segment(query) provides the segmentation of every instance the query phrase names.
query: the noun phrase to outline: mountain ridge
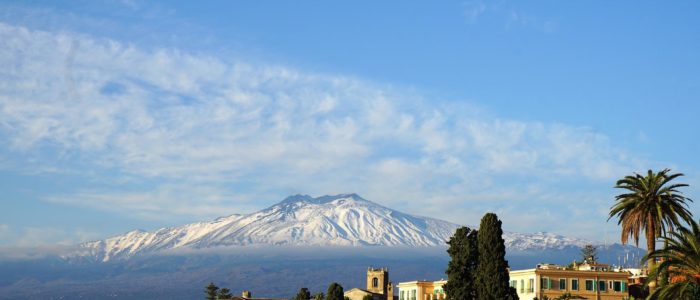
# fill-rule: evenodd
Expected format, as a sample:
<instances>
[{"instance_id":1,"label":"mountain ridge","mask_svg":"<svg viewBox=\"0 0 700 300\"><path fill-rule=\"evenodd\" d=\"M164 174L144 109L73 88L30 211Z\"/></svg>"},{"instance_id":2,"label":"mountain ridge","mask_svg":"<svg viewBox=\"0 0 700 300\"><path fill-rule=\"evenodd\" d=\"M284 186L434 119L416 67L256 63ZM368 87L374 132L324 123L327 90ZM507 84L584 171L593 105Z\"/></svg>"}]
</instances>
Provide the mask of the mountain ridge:
<instances>
[{"instance_id":1,"label":"mountain ridge","mask_svg":"<svg viewBox=\"0 0 700 300\"><path fill-rule=\"evenodd\" d=\"M290 196L278 203L259 211L248 214L234 214L212 220L159 229L152 231L133 230L126 233L101 240L83 243L73 256L93 257L104 262L114 259L125 259L137 255L177 249L203 249L221 247L241 247L261 245L286 246L348 246L352 247L373 246L392 246L425 247L443 246L460 225L434 218L411 215L381 205L365 199L354 193L315 197L299 194ZM597 244L591 241L543 232L533 234L504 232L504 238L507 249L521 251L533 250L562 249L568 247L581 247L586 244Z\"/></svg>"}]
</instances>

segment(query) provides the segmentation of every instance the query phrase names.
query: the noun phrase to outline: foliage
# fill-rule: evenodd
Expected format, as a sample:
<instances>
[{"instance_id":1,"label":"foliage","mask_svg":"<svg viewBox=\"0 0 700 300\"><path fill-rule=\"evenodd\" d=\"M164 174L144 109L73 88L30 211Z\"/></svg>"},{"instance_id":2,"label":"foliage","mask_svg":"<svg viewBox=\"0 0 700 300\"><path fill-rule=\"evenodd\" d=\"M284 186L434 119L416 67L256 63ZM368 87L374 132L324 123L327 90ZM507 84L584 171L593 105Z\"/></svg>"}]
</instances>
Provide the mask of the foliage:
<instances>
[{"instance_id":1,"label":"foliage","mask_svg":"<svg viewBox=\"0 0 700 300\"><path fill-rule=\"evenodd\" d=\"M329 285L326 295L326 300L344 300L344 298L343 287L339 284L335 282Z\"/></svg>"},{"instance_id":2,"label":"foliage","mask_svg":"<svg viewBox=\"0 0 700 300\"><path fill-rule=\"evenodd\" d=\"M513 300L519 300L519 297L517 293L517 289L514 287L509 287L508 295L508 299Z\"/></svg>"},{"instance_id":3,"label":"foliage","mask_svg":"<svg viewBox=\"0 0 700 300\"><path fill-rule=\"evenodd\" d=\"M363 300L372 300L375 298L371 295L365 295L363 298Z\"/></svg>"},{"instance_id":4,"label":"foliage","mask_svg":"<svg viewBox=\"0 0 700 300\"><path fill-rule=\"evenodd\" d=\"M502 222L497 217L495 213L487 213L482 217L478 234L478 249L479 261L476 271L476 281L477 299L482 300L501 300L509 298L509 275L507 270L508 266L505 256L505 245L502 236L503 232L501 226Z\"/></svg>"},{"instance_id":5,"label":"foliage","mask_svg":"<svg viewBox=\"0 0 700 300\"><path fill-rule=\"evenodd\" d=\"M671 181L683 175L683 173L669 174L670 168L656 173L649 169L645 177L639 174L627 176L617 181L615 188L624 189L625 193L616 196L616 202L611 208L608 220L613 217L618 216L618 225L622 226L621 237L621 243L626 244L631 236L638 246L640 232L644 231L647 243L647 249L648 253L654 252L656 239L662 236L674 228L680 226L682 221L687 222L692 222L692 215L687 208L687 201L693 201L682 195L678 188L689 186L685 184L670 184ZM654 269L655 263L653 259L648 259L648 269ZM652 279L649 286L651 291L656 286Z\"/></svg>"},{"instance_id":6,"label":"foliage","mask_svg":"<svg viewBox=\"0 0 700 300\"><path fill-rule=\"evenodd\" d=\"M447 251L451 258L446 273L448 277L447 283L443 287L448 300L469 300L476 299L475 274L478 263L478 242L477 238L478 232L467 227L459 227L448 242L449 247Z\"/></svg>"},{"instance_id":7,"label":"foliage","mask_svg":"<svg viewBox=\"0 0 700 300\"><path fill-rule=\"evenodd\" d=\"M597 261L597 247L591 244L586 244L581 250L582 260L585 262L592 263L596 263Z\"/></svg>"},{"instance_id":8,"label":"foliage","mask_svg":"<svg viewBox=\"0 0 700 300\"><path fill-rule=\"evenodd\" d=\"M320 293L315 294L313 298L315 300L324 300L325 298L325 296L323 292L318 292Z\"/></svg>"},{"instance_id":9,"label":"foliage","mask_svg":"<svg viewBox=\"0 0 700 300\"><path fill-rule=\"evenodd\" d=\"M299 290L299 291L293 299L296 300L310 300L311 298L311 294L309 290L306 288L304 287Z\"/></svg>"},{"instance_id":10,"label":"foliage","mask_svg":"<svg viewBox=\"0 0 700 300\"><path fill-rule=\"evenodd\" d=\"M568 292L567 292L556 298L553 300L562 300L579 299L588 299L579 295L574 295Z\"/></svg>"},{"instance_id":11,"label":"foliage","mask_svg":"<svg viewBox=\"0 0 700 300\"><path fill-rule=\"evenodd\" d=\"M220 289L212 282L210 282L210 284L206 286L205 290L206 298L208 300L217 300L217 291Z\"/></svg>"},{"instance_id":12,"label":"foliage","mask_svg":"<svg viewBox=\"0 0 700 300\"><path fill-rule=\"evenodd\" d=\"M700 298L700 226L697 222L691 221L688 228L684 227L679 227L676 231L670 232L668 236L662 238L666 246L662 249L654 251L646 255L644 259L664 259L661 263L649 273L649 279L660 280L666 271L671 282L670 282L653 291L648 299L696 299Z\"/></svg>"},{"instance_id":13,"label":"foliage","mask_svg":"<svg viewBox=\"0 0 700 300\"><path fill-rule=\"evenodd\" d=\"M233 297L230 291L230 289L226 288L221 288L218 293L217 297L219 298L217 299L229 299Z\"/></svg>"}]
</instances>

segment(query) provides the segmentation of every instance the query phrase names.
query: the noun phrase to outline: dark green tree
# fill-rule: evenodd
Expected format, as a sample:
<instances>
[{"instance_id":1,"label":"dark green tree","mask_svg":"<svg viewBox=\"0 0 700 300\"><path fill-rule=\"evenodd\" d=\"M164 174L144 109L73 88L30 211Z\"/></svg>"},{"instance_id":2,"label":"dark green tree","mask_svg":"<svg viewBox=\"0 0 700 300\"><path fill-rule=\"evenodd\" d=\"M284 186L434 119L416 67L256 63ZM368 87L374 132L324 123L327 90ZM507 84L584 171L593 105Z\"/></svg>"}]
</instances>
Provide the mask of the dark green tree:
<instances>
[{"instance_id":1,"label":"dark green tree","mask_svg":"<svg viewBox=\"0 0 700 300\"><path fill-rule=\"evenodd\" d=\"M583 262L594 263L598 262L597 261L597 247L591 244L586 244L581 250L581 254Z\"/></svg>"},{"instance_id":2,"label":"dark green tree","mask_svg":"<svg viewBox=\"0 0 700 300\"><path fill-rule=\"evenodd\" d=\"M205 288L206 299L209 300L217 300L217 292L219 289L213 282L209 282L211 283Z\"/></svg>"},{"instance_id":3,"label":"dark green tree","mask_svg":"<svg viewBox=\"0 0 700 300\"><path fill-rule=\"evenodd\" d=\"M509 299L509 283L508 264L505 258L505 244L502 235L502 223L494 213L487 213L482 217L478 234L478 245L479 261L476 271L476 281L477 299L482 300L498 300Z\"/></svg>"},{"instance_id":4,"label":"dark green tree","mask_svg":"<svg viewBox=\"0 0 700 300\"><path fill-rule=\"evenodd\" d=\"M311 298L311 294L309 290L306 288L304 287L299 290L299 291L293 299L296 300L310 300Z\"/></svg>"},{"instance_id":5,"label":"dark green tree","mask_svg":"<svg viewBox=\"0 0 700 300\"><path fill-rule=\"evenodd\" d=\"M519 300L519 297L517 293L517 289L514 287L509 287L509 294L508 299L513 300Z\"/></svg>"},{"instance_id":6,"label":"dark green tree","mask_svg":"<svg viewBox=\"0 0 700 300\"><path fill-rule=\"evenodd\" d=\"M344 296L343 287L339 284L335 282L329 285L326 295L326 300L344 300Z\"/></svg>"},{"instance_id":7,"label":"dark green tree","mask_svg":"<svg viewBox=\"0 0 700 300\"><path fill-rule=\"evenodd\" d=\"M226 288L221 288L220 290L219 288L218 294L217 296L219 300L224 299L229 299L233 298L230 289Z\"/></svg>"},{"instance_id":8,"label":"dark green tree","mask_svg":"<svg viewBox=\"0 0 700 300\"><path fill-rule=\"evenodd\" d=\"M325 296L323 292L318 292L320 293L315 294L313 299L316 300L324 300L325 298Z\"/></svg>"},{"instance_id":9,"label":"dark green tree","mask_svg":"<svg viewBox=\"0 0 700 300\"><path fill-rule=\"evenodd\" d=\"M363 298L363 300L372 300L375 298L371 295L365 295Z\"/></svg>"},{"instance_id":10,"label":"dark green tree","mask_svg":"<svg viewBox=\"0 0 700 300\"><path fill-rule=\"evenodd\" d=\"M478 231L465 227L459 227L448 242L449 247L447 251L451 258L446 273L448 278L447 283L443 286L447 299L452 300L471 300L476 299L475 274L479 259L478 248Z\"/></svg>"}]
</instances>

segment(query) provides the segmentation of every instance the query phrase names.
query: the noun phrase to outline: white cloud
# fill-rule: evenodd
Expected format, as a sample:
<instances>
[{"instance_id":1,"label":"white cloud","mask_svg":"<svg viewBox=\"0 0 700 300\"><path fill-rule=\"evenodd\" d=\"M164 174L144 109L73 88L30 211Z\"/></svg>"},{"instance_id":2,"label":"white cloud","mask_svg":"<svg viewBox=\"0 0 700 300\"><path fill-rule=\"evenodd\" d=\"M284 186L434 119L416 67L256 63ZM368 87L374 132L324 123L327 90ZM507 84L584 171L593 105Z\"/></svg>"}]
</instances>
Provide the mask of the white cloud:
<instances>
[{"instance_id":1,"label":"white cloud","mask_svg":"<svg viewBox=\"0 0 700 300\"><path fill-rule=\"evenodd\" d=\"M72 230L68 230L51 227L11 227L5 224L0 224L0 247L12 246L19 247L32 247L48 245L72 245L94 239L100 237L98 233L82 229Z\"/></svg>"},{"instance_id":2,"label":"white cloud","mask_svg":"<svg viewBox=\"0 0 700 300\"><path fill-rule=\"evenodd\" d=\"M0 140L7 142L3 153L19 154L45 169L58 162L80 162L78 170L116 170L118 175L93 175L120 182L119 175L157 183L141 189L89 188L72 193L48 197L49 201L91 207L150 218L159 215L222 215L221 211L252 210L254 197L281 197L284 192L325 193L356 192L387 205L406 204L409 211L421 213L421 207L445 205L487 207L508 205L508 195L522 195L534 181L581 180L588 182L607 182L621 174L629 173L638 164L630 155L612 145L605 136L584 127L495 119L466 105L431 101L411 92L338 75L310 73L282 66L251 65L238 58L221 59L210 55L185 53L176 49L143 50L129 44L70 33L54 33L0 24L0 123ZM445 216L456 222L466 222L456 213L467 208L456 208ZM438 207L425 211L437 215Z\"/></svg>"}]
</instances>

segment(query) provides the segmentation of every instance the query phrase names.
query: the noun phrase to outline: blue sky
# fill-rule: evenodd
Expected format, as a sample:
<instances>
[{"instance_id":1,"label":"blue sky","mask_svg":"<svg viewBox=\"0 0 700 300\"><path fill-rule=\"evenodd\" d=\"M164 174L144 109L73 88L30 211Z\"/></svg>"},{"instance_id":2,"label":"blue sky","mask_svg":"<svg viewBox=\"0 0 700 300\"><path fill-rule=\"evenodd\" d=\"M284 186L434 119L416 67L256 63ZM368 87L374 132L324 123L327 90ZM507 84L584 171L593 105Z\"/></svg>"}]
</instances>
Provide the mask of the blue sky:
<instances>
[{"instance_id":1,"label":"blue sky","mask_svg":"<svg viewBox=\"0 0 700 300\"><path fill-rule=\"evenodd\" d=\"M6 1L0 4L0 226L0 246L32 246L55 243L67 244L114 235L136 228L151 229L262 209L293 193L319 195L355 192L366 198L409 213L436 217L463 224L476 224L483 213L494 210L503 218L506 231L546 231L597 240L618 240L619 231L614 221L606 222L616 179L628 174L667 167L686 174L686 196L696 199L700 182L700 147L697 116L700 111L700 7L699 3L605 2L380 2L325 3L311 2L232 1L210 2L75 1L67 3Z\"/></svg>"}]
</instances>

